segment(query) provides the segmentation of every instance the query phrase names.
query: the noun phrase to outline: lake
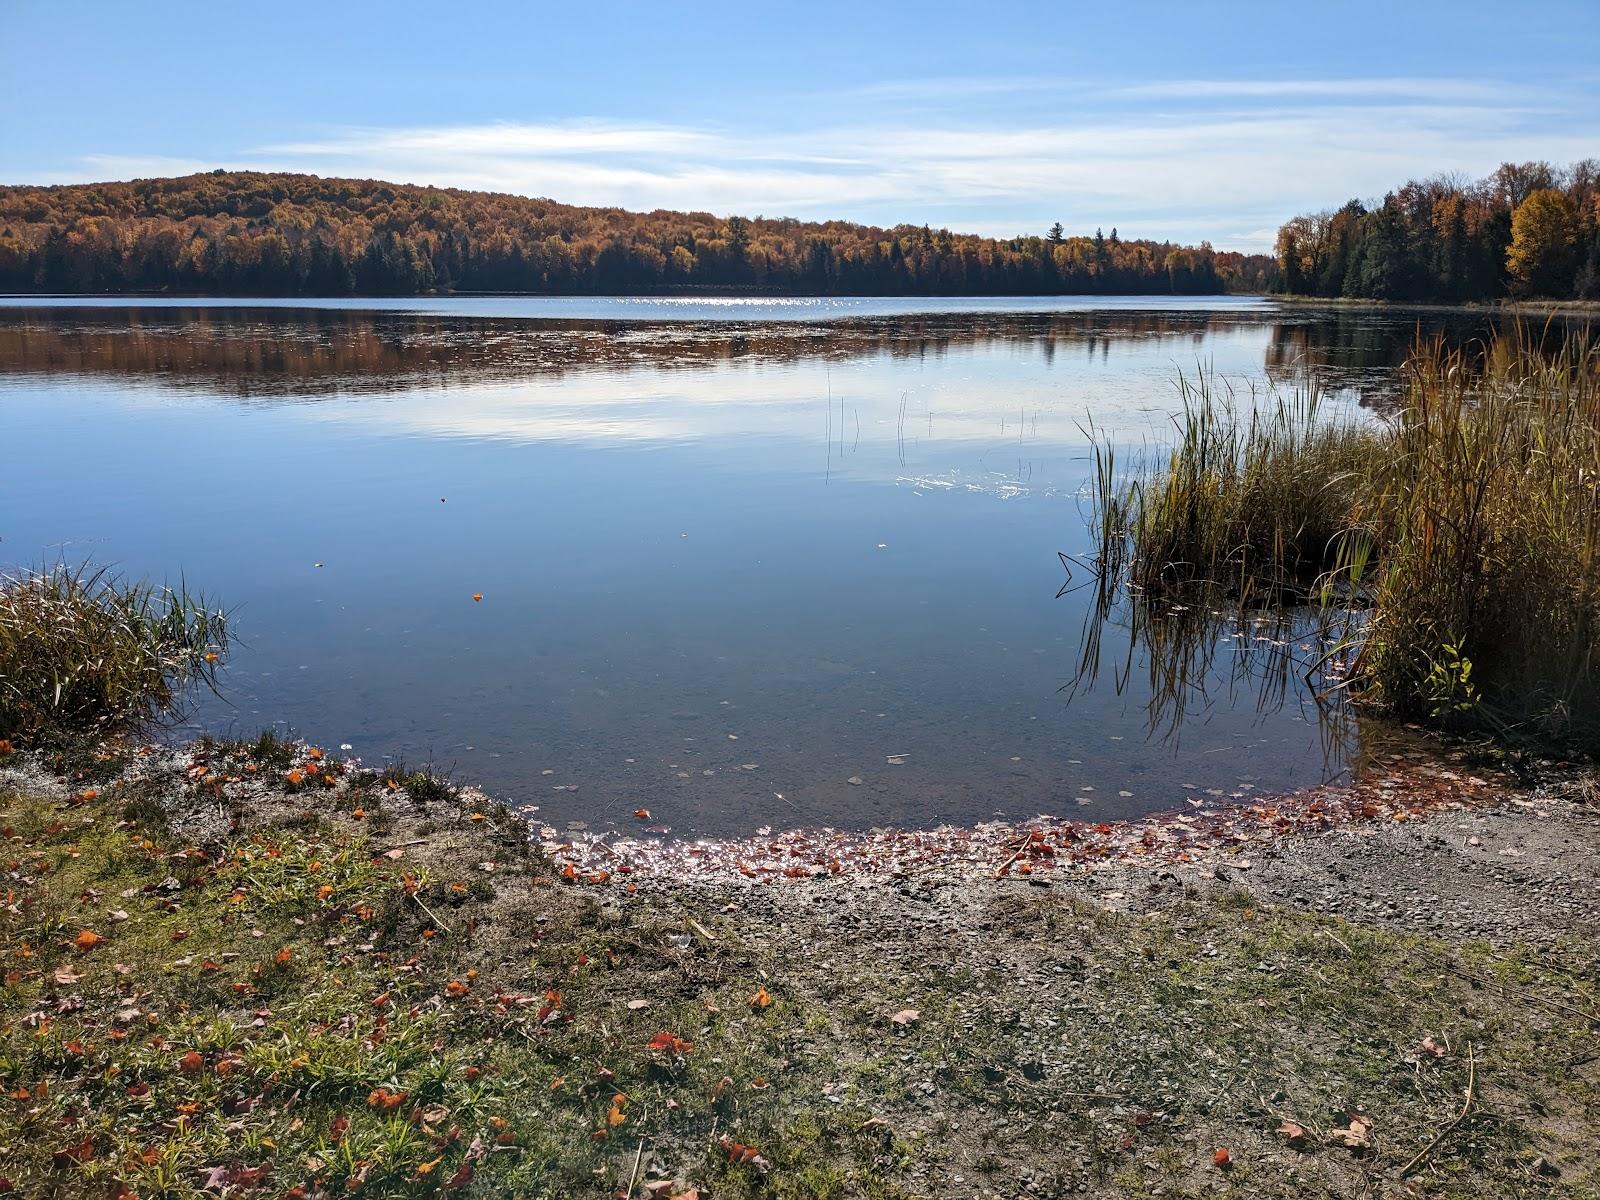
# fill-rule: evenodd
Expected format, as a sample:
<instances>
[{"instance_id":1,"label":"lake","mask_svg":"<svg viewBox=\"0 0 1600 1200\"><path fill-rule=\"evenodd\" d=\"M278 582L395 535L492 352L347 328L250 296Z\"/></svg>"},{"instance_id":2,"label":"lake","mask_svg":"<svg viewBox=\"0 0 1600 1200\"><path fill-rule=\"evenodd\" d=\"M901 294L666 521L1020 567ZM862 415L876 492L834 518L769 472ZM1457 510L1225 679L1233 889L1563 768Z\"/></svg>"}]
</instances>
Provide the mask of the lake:
<instances>
[{"instance_id":1,"label":"lake","mask_svg":"<svg viewBox=\"0 0 1600 1200\"><path fill-rule=\"evenodd\" d=\"M1152 690L1143 652L1119 626L1103 630L1102 658L1129 667L1075 686L1090 598L1061 559L1087 552L1088 425L1128 447L1166 439L1180 372L1214 369L1246 393L1322 371L1352 411L1384 401L1416 326L1461 337L1475 330L1465 317L1283 307L1253 298L771 299L482 298L388 301L0 301L0 565L92 560L134 575L185 579L234 609L235 646L218 696L198 699L179 733L290 731L368 761L436 765L556 824L633 825L636 807L683 835L733 834L764 826L926 825L1048 813L1108 819L1343 778L1390 744L1343 713L1329 721L1300 687L1273 698L1239 677L1236 645L1187 682L1180 716Z\"/></svg>"}]
</instances>

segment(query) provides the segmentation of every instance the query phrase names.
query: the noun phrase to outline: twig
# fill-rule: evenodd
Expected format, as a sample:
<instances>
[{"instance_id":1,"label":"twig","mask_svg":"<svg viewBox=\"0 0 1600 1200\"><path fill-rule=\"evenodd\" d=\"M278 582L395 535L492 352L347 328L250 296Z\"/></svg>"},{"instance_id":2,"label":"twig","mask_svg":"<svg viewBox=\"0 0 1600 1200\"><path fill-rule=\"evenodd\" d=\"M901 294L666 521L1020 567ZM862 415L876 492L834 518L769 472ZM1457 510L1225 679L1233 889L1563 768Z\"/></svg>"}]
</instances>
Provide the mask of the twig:
<instances>
[{"instance_id":1,"label":"twig","mask_svg":"<svg viewBox=\"0 0 1600 1200\"><path fill-rule=\"evenodd\" d=\"M1491 987L1506 995L1540 1005L1553 1011L1569 1013L1593 1024L1600 1023L1600 1013L1591 1012L1546 996L1534 990L1514 987L1493 978L1476 974L1456 965L1444 957L1421 950L1421 955L1429 959L1445 970L1475 985Z\"/></svg>"},{"instance_id":2,"label":"twig","mask_svg":"<svg viewBox=\"0 0 1600 1200\"><path fill-rule=\"evenodd\" d=\"M696 920L692 918L688 918L688 924L708 942L715 943L716 939L705 927Z\"/></svg>"},{"instance_id":3,"label":"twig","mask_svg":"<svg viewBox=\"0 0 1600 1200\"><path fill-rule=\"evenodd\" d=\"M993 872L993 878L998 879L1002 877L1010 866L1014 862L1027 850L1031 839L1025 836L1021 843L1009 857Z\"/></svg>"},{"instance_id":4,"label":"twig","mask_svg":"<svg viewBox=\"0 0 1600 1200\"><path fill-rule=\"evenodd\" d=\"M1354 956L1354 952L1349 945L1335 934L1326 929L1318 929L1318 934L1329 938L1335 942L1340 946L1349 954Z\"/></svg>"},{"instance_id":5,"label":"twig","mask_svg":"<svg viewBox=\"0 0 1600 1200\"><path fill-rule=\"evenodd\" d=\"M641 1137L627 1186L623 1194L624 1200L628 1200L632 1197L635 1183L637 1177L645 1142Z\"/></svg>"},{"instance_id":6,"label":"twig","mask_svg":"<svg viewBox=\"0 0 1600 1200\"><path fill-rule=\"evenodd\" d=\"M415 892L408 891L404 894L408 894L416 903L446 935L451 934L451 930L420 898Z\"/></svg>"},{"instance_id":7,"label":"twig","mask_svg":"<svg viewBox=\"0 0 1600 1200\"><path fill-rule=\"evenodd\" d=\"M406 848L428 843L434 839L423 837L425 838L418 838L396 844L390 847L373 847L373 849L380 853L387 853L388 850Z\"/></svg>"},{"instance_id":8,"label":"twig","mask_svg":"<svg viewBox=\"0 0 1600 1200\"><path fill-rule=\"evenodd\" d=\"M1466 1119L1473 1105L1475 1096L1475 1060L1473 1046L1469 1039L1467 1047L1469 1074L1465 1102L1459 1114L1434 1137L1431 1141L1400 1169L1399 1176L1403 1178L1422 1162L1444 1141L1446 1137Z\"/></svg>"}]
</instances>

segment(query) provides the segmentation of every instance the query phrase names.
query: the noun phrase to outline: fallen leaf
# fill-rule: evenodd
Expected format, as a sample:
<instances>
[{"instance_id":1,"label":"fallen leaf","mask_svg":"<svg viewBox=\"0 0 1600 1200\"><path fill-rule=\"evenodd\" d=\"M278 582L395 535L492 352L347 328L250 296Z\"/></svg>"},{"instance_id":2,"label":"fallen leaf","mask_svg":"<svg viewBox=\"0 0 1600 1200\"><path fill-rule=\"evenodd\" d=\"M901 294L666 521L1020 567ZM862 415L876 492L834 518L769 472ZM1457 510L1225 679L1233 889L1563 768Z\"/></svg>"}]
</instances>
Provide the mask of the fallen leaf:
<instances>
[{"instance_id":1,"label":"fallen leaf","mask_svg":"<svg viewBox=\"0 0 1600 1200\"><path fill-rule=\"evenodd\" d=\"M770 1006L773 1002L773 998L764 986L760 986L749 1002L751 1006L758 1009L763 1009Z\"/></svg>"},{"instance_id":2,"label":"fallen leaf","mask_svg":"<svg viewBox=\"0 0 1600 1200\"><path fill-rule=\"evenodd\" d=\"M727 1135L723 1135L717 1140L728 1156L731 1162L750 1166L764 1174L770 1167L770 1162L753 1146L738 1142Z\"/></svg>"},{"instance_id":3,"label":"fallen leaf","mask_svg":"<svg viewBox=\"0 0 1600 1200\"><path fill-rule=\"evenodd\" d=\"M69 964L55 969L53 976L56 985L69 986L78 982L83 977Z\"/></svg>"},{"instance_id":4,"label":"fallen leaf","mask_svg":"<svg viewBox=\"0 0 1600 1200\"><path fill-rule=\"evenodd\" d=\"M891 1014L889 1018L892 1023L898 1026L904 1027L912 1025L918 1022L921 1016L918 1009L906 1008Z\"/></svg>"},{"instance_id":5,"label":"fallen leaf","mask_svg":"<svg viewBox=\"0 0 1600 1200\"><path fill-rule=\"evenodd\" d=\"M1284 1136L1289 1145L1297 1148L1307 1140L1308 1136L1306 1129L1296 1122L1285 1120L1279 1126L1277 1132Z\"/></svg>"},{"instance_id":6,"label":"fallen leaf","mask_svg":"<svg viewBox=\"0 0 1600 1200\"><path fill-rule=\"evenodd\" d=\"M77 934L74 940L74 944L79 951L88 951L94 949L105 940L102 936L88 929L84 929Z\"/></svg>"},{"instance_id":7,"label":"fallen leaf","mask_svg":"<svg viewBox=\"0 0 1600 1200\"><path fill-rule=\"evenodd\" d=\"M1215 1149L1213 1157L1213 1163L1219 1169L1226 1170L1231 1168L1232 1164L1232 1158L1231 1153L1226 1147Z\"/></svg>"},{"instance_id":8,"label":"fallen leaf","mask_svg":"<svg viewBox=\"0 0 1600 1200\"><path fill-rule=\"evenodd\" d=\"M93 1155L93 1140L90 1136L79 1143L56 1150L52 1152L52 1163L57 1168L65 1168L88 1161Z\"/></svg>"},{"instance_id":9,"label":"fallen leaf","mask_svg":"<svg viewBox=\"0 0 1600 1200\"><path fill-rule=\"evenodd\" d=\"M670 1032L663 1031L655 1034L647 1045L647 1049L659 1052L666 1052L678 1056L684 1055L694 1050L694 1044Z\"/></svg>"},{"instance_id":10,"label":"fallen leaf","mask_svg":"<svg viewBox=\"0 0 1600 1200\"><path fill-rule=\"evenodd\" d=\"M392 1091L384 1087L379 1087L370 1091L367 1100L368 1106L379 1112L391 1112L404 1103L408 1095L406 1091Z\"/></svg>"},{"instance_id":11,"label":"fallen leaf","mask_svg":"<svg viewBox=\"0 0 1600 1200\"><path fill-rule=\"evenodd\" d=\"M1360 1114L1352 1115L1348 1127L1331 1130L1328 1135L1328 1139L1354 1151L1360 1151L1370 1147L1370 1133L1373 1123L1370 1117Z\"/></svg>"}]
</instances>

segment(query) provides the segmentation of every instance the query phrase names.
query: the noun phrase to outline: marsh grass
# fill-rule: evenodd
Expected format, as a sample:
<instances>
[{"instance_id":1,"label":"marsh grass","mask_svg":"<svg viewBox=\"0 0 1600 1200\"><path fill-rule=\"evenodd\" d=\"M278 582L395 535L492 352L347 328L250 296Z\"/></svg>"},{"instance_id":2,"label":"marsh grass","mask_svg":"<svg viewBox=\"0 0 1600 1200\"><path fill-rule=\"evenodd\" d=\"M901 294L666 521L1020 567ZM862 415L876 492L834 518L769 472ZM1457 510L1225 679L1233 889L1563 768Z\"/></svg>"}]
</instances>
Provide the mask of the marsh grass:
<instances>
[{"instance_id":1,"label":"marsh grass","mask_svg":"<svg viewBox=\"0 0 1600 1200\"><path fill-rule=\"evenodd\" d=\"M59 566L50 569L0 578L0 738L27 742L50 736L97 734L141 726L175 711L193 685L215 687L216 669L228 649L227 616L181 585L175 588L125 580L102 568Z\"/></svg>"},{"instance_id":2,"label":"marsh grass","mask_svg":"<svg viewBox=\"0 0 1600 1200\"><path fill-rule=\"evenodd\" d=\"M1213 377L1183 381L1176 447L1160 466L1123 467L1110 445L1097 448L1098 616L1130 596L1147 629L1173 609L1228 606L1241 615L1261 607L1308 604L1320 611L1347 668L1340 683L1403 715L1600 744L1600 351L1583 337L1552 341L1517 329L1483 345L1451 350L1438 341L1418 344L1406 365L1401 403L1378 421L1329 416L1315 384L1290 397L1250 397L1246 406Z\"/></svg>"}]
</instances>

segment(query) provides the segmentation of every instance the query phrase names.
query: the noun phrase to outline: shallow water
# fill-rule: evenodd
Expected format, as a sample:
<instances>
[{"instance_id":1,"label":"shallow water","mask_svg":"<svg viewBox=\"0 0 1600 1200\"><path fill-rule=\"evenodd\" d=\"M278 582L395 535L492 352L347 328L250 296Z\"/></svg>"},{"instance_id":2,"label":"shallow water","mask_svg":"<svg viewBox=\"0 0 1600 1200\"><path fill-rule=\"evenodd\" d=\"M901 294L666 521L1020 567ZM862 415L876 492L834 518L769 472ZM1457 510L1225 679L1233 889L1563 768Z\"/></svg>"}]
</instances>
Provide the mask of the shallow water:
<instances>
[{"instance_id":1,"label":"shallow water","mask_svg":"<svg viewBox=\"0 0 1600 1200\"><path fill-rule=\"evenodd\" d=\"M1249 683L1229 685L1238 653L1231 648L1188 686L1183 720L1150 730L1151 687L1138 651L1121 689L1109 675L1072 690L1088 603L1057 557L1086 552L1087 424L1131 445L1166 436L1178 372L1213 367L1247 392L1317 365L1347 388L1347 402L1383 402L1417 317L1291 309L1252 299L688 300L470 298L435 301L0 304L0 565L92 558L135 574L184 578L238 609L223 697L198 701L188 728L243 734L271 724L366 758L432 762L559 823L628 824L641 805L679 833L736 833L764 825L918 825L1048 813L1108 819L1179 806L1185 797L1281 789L1338 778L1365 753L1347 718L1330 726L1300 689L1265 703ZM1102 657L1126 657L1126 633L1108 630Z\"/></svg>"}]
</instances>

